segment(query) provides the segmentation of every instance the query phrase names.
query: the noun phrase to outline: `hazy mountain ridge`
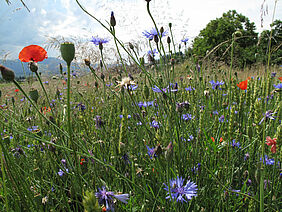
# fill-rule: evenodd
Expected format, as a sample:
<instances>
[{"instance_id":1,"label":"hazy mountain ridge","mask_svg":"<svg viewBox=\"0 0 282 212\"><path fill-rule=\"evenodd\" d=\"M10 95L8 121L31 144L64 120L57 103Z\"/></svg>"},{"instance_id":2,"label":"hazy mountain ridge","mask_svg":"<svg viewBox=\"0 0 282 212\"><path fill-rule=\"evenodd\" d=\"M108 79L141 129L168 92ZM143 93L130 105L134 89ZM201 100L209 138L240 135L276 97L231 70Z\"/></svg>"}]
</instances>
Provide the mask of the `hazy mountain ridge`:
<instances>
[{"instance_id":1,"label":"hazy mountain ridge","mask_svg":"<svg viewBox=\"0 0 282 212\"><path fill-rule=\"evenodd\" d=\"M66 65L64 61L60 59L54 57L50 57L41 62L38 62L38 67L39 67L38 71L40 72L42 76L47 76L60 75L60 64L62 64L64 73L66 70ZM16 77L20 77L29 76L31 73L28 67L28 63L23 63L19 60L18 59L10 60L1 60L0 58L0 64L1 64L11 69L15 72ZM85 70L77 67L80 65L76 63L72 63L71 71L72 70L80 72L80 74L85 74L83 73L87 71Z\"/></svg>"}]
</instances>

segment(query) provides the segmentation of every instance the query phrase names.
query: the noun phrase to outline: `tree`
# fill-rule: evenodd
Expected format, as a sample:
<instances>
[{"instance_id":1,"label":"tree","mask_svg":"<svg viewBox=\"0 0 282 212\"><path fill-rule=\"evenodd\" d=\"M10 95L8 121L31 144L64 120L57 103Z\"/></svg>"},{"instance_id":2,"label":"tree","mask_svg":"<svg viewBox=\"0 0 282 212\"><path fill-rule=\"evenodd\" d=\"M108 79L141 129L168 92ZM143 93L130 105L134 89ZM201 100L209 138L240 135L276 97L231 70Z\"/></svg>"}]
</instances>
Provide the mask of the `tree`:
<instances>
[{"instance_id":1,"label":"tree","mask_svg":"<svg viewBox=\"0 0 282 212\"><path fill-rule=\"evenodd\" d=\"M275 20L271 26L272 28L271 45L270 50L271 58L271 63L279 65L282 64L282 21L280 20ZM269 46L270 38L271 31L267 30L264 30L260 35L259 39L257 52L256 57L257 55L257 61L266 64L268 59Z\"/></svg>"},{"instance_id":2,"label":"tree","mask_svg":"<svg viewBox=\"0 0 282 212\"><path fill-rule=\"evenodd\" d=\"M210 21L204 29L200 31L199 35L195 39L193 43L193 53L200 57L204 57L208 54L212 56L215 60L219 61L223 61L227 64L231 63L230 62L232 36L235 35L234 52L234 64L240 66L247 64L251 64L255 62L255 55L257 39L257 34L255 31L255 24L249 21L249 19L241 14L239 14L234 10L230 10L221 17L214 20Z\"/></svg>"}]
</instances>

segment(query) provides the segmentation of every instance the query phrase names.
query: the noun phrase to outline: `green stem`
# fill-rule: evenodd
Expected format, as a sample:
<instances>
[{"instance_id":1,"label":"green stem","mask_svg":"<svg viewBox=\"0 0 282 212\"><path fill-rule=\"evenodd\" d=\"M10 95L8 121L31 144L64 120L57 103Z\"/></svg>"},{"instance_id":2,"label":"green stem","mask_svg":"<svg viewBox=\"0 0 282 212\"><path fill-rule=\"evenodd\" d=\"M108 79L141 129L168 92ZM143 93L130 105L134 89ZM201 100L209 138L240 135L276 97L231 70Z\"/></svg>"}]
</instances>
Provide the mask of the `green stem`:
<instances>
[{"instance_id":1,"label":"green stem","mask_svg":"<svg viewBox=\"0 0 282 212\"><path fill-rule=\"evenodd\" d=\"M68 137L68 134L61 129L51 121L45 116L41 113L33 101L33 100L30 99L30 98L22 88L16 80L13 80L13 82L16 86L23 94L35 109L37 113L39 113L40 116L43 117L44 121L45 120L53 126L58 130L64 134L64 135Z\"/></svg>"},{"instance_id":2,"label":"green stem","mask_svg":"<svg viewBox=\"0 0 282 212\"><path fill-rule=\"evenodd\" d=\"M122 58L117 44L115 33L115 29L116 28L112 27L112 32L114 36L114 40L118 54L120 58L122 64L124 68L126 74L127 74L127 70Z\"/></svg>"}]
</instances>

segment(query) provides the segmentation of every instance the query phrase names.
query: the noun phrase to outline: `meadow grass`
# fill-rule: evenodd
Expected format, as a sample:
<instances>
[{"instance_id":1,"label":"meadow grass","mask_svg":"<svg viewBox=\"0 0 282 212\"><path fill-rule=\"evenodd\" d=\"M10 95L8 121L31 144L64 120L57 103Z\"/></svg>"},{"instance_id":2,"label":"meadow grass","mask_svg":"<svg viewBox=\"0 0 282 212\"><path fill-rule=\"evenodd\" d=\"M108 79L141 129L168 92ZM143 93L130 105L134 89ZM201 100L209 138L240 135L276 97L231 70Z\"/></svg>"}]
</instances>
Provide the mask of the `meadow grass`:
<instances>
[{"instance_id":1,"label":"meadow grass","mask_svg":"<svg viewBox=\"0 0 282 212\"><path fill-rule=\"evenodd\" d=\"M198 66L191 55L181 55L169 50L170 60L161 58L166 52L166 45L156 25L158 42L150 42L157 47L161 60L146 67L141 59L127 51L136 66L136 71L124 66L118 74L110 74L105 61L101 61L99 73L88 60L85 67L91 72L87 76L79 77L69 75L56 79L42 79L42 84L38 81L19 84L15 81L1 84L2 95L0 112L1 132L1 172L0 203L1 211L103 211L107 210L130 211L278 211L281 206L281 88L277 88L281 83L281 67L261 66L247 70L237 70L232 67L221 66L208 63ZM118 48L126 50L115 34L113 21L107 28L112 35ZM247 79L247 88L243 89L239 83ZM103 59L103 48L97 46ZM149 1L147 1L147 8L149 13Z\"/></svg>"}]
</instances>

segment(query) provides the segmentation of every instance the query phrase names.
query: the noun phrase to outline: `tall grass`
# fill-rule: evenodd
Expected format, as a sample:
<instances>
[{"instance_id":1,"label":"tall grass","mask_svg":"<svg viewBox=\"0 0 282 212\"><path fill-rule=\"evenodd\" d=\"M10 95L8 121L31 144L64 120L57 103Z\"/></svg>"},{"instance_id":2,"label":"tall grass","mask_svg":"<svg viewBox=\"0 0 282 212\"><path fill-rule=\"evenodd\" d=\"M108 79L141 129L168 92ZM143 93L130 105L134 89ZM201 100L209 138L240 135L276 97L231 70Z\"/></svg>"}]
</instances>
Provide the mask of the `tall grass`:
<instances>
[{"instance_id":1,"label":"tall grass","mask_svg":"<svg viewBox=\"0 0 282 212\"><path fill-rule=\"evenodd\" d=\"M152 49L158 48L162 57L149 68L134 47L127 48L115 33L116 26L104 24L86 10L80 3L76 1L83 11L104 27L113 38L117 48L126 52L140 72L128 69L122 55L118 55L124 63L118 75L110 74L103 56L107 43L100 50L102 62L100 69L103 74L97 72L90 60L86 60L86 66L91 72L87 77L72 77L68 62L67 79L51 80L47 83L33 82L32 87L38 90L40 97L37 102L27 94L31 87L17 82L3 86L6 91L1 98L0 120L2 132L1 153L1 169L0 206L2 211L100 211L112 207L119 211L278 211L281 206L281 147L281 88L277 88L281 72L278 67L268 67L265 75L248 76L235 72L234 67L216 67L209 64L200 66L194 63L194 59L189 53L182 56L176 52L174 43L167 44L150 12L150 0L144 3L157 31L155 41L149 41ZM278 140L276 154L265 143L267 135ZM183 195L184 185L194 187L186 182L195 183L197 187L188 199ZM240 89L238 83L248 78L247 90ZM114 193L104 193L109 198L106 203L101 197L101 190ZM173 40L172 25L169 25L171 39ZM175 192L180 199L173 199ZM166 52L167 48L175 51ZM271 72L278 72L275 77Z\"/></svg>"}]
</instances>

